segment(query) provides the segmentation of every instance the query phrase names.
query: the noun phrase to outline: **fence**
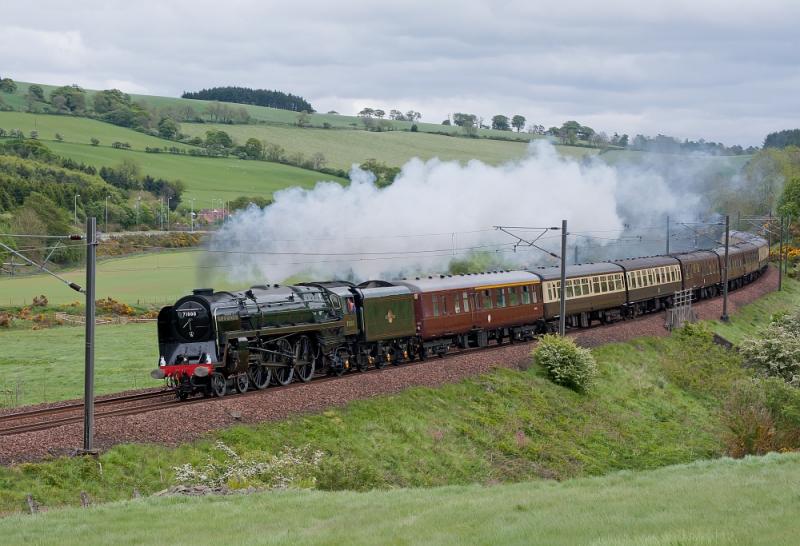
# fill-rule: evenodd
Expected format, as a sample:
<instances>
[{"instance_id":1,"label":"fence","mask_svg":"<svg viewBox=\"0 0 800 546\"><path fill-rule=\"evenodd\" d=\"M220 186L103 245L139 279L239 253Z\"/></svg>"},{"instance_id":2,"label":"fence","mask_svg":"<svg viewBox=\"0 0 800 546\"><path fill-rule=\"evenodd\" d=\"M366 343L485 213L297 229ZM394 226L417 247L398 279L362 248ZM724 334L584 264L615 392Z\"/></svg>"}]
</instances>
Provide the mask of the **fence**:
<instances>
[{"instance_id":1,"label":"fence","mask_svg":"<svg viewBox=\"0 0 800 546\"><path fill-rule=\"evenodd\" d=\"M675 291L673 302L673 306L666 311L666 316L665 327L670 330L681 327L687 322L692 323L697 322L697 316L692 307L693 293L691 289Z\"/></svg>"}]
</instances>

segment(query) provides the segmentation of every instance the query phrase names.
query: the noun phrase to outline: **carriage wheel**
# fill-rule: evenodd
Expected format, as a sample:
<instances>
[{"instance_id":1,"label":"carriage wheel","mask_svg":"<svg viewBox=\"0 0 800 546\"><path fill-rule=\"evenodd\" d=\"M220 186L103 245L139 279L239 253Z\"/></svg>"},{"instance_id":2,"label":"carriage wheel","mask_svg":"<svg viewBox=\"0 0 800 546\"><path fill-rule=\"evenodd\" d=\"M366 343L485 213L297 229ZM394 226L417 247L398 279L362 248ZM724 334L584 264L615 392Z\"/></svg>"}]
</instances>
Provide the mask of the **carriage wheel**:
<instances>
[{"instance_id":1,"label":"carriage wheel","mask_svg":"<svg viewBox=\"0 0 800 546\"><path fill-rule=\"evenodd\" d=\"M260 363L254 363L249 366L248 371L249 380L256 389L261 390L267 388L272 377L272 372L270 368Z\"/></svg>"},{"instance_id":2,"label":"carriage wheel","mask_svg":"<svg viewBox=\"0 0 800 546\"><path fill-rule=\"evenodd\" d=\"M292 358L291 356L293 353L291 345L286 339L281 339L276 342L276 351L281 355L276 357L276 362L282 365L274 369L272 376L276 383L285 386L292 382L294 375L294 368L292 365Z\"/></svg>"},{"instance_id":3,"label":"carriage wheel","mask_svg":"<svg viewBox=\"0 0 800 546\"><path fill-rule=\"evenodd\" d=\"M310 381L313 377L315 370L315 359L311 341L307 336L301 336L296 340L294 350L294 367L298 376L301 381L306 382Z\"/></svg>"},{"instance_id":4,"label":"carriage wheel","mask_svg":"<svg viewBox=\"0 0 800 546\"><path fill-rule=\"evenodd\" d=\"M213 395L217 397L222 397L226 394L227 390L227 380L222 374L217 372L212 374L211 377L210 382Z\"/></svg>"},{"instance_id":5,"label":"carriage wheel","mask_svg":"<svg viewBox=\"0 0 800 546\"><path fill-rule=\"evenodd\" d=\"M249 385L249 377L247 373L242 373L237 375L234 381L236 390L241 394L245 393L248 389Z\"/></svg>"},{"instance_id":6,"label":"carriage wheel","mask_svg":"<svg viewBox=\"0 0 800 546\"><path fill-rule=\"evenodd\" d=\"M356 366L357 372L366 372L369 367L369 360L368 356L363 354L359 354L357 358Z\"/></svg>"}]
</instances>

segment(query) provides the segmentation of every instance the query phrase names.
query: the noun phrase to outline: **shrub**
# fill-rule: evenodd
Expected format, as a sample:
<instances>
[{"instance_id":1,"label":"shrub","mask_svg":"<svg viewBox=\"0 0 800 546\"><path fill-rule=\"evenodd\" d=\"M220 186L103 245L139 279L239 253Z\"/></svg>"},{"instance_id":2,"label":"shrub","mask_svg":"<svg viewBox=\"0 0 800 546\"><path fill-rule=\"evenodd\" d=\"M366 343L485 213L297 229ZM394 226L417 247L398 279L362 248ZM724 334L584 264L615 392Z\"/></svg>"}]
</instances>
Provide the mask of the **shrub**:
<instances>
[{"instance_id":1,"label":"shrub","mask_svg":"<svg viewBox=\"0 0 800 546\"><path fill-rule=\"evenodd\" d=\"M298 488L307 488L316 486L316 474L324 455L321 451L313 450L308 446L301 448L286 447L279 453L272 455L262 454L261 458L245 458L223 443L218 441L215 446L224 456L224 461L210 456L205 465L197 466L188 463L174 468L176 482L192 485L204 485L209 487L239 489L255 486L260 486L275 489Z\"/></svg>"},{"instance_id":2,"label":"shrub","mask_svg":"<svg viewBox=\"0 0 800 546\"><path fill-rule=\"evenodd\" d=\"M542 337L533 353L534 362L543 368L554 383L564 386L579 392L587 392L597 374L597 366L593 356L589 350L577 346L573 340L550 334Z\"/></svg>"},{"instance_id":3,"label":"shrub","mask_svg":"<svg viewBox=\"0 0 800 546\"><path fill-rule=\"evenodd\" d=\"M800 312L792 314L773 317L769 325L755 337L744 340L741 345L740 350L746 365L754 369L763 376L781 378L788 383L796 387L800 387Z\"/></svg>"},{"instance_id":4,"label":"shrub","mask_svg":"<svg viewBox=\"0 0 800 546\"><path fill-rule=\"evenodd\" d=\"M778 377L744 380L734 384L725 401L723 408L723 421L728 430L726 441L730 455L736 457L747 455L761 455L771 451L784 451L800 449L800 389L791 386L779 378Z\"/></svg>"}]
</instances>

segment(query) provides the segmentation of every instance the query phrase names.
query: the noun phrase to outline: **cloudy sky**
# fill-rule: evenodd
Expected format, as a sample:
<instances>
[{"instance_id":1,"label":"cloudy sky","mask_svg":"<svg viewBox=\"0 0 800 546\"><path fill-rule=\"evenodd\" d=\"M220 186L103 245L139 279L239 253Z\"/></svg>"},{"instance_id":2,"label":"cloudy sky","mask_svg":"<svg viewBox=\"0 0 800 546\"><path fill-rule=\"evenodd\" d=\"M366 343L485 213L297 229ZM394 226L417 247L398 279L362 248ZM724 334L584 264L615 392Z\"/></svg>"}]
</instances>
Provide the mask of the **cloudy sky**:
<instances>
[{"instance_id":1,"label":"cloudy sky","mask_svg":"<svg viewBox=\"0 0 800 546\"><path fill-rule=\"evenodd\" d=\"M4 6L0 27L0 75L20 80L54 84L77 83L88 88L120 88L129 92L168 95L215 85L237 85L284 90L305 96L319 111L356 112L365 106L419 110L424 121L439 122L454 111L474 112L486 118L498 113L525 115L529 121L548 126L573 118L598 130L723 141L727 144L759 145L769 131L800 126L800 40L796 29L800 16L798 0L715 0L549 1L525 0L368 2L359 0L274 2L270 0L186 1L23 1L11 0Z\"/></svg>"}]
</instances>

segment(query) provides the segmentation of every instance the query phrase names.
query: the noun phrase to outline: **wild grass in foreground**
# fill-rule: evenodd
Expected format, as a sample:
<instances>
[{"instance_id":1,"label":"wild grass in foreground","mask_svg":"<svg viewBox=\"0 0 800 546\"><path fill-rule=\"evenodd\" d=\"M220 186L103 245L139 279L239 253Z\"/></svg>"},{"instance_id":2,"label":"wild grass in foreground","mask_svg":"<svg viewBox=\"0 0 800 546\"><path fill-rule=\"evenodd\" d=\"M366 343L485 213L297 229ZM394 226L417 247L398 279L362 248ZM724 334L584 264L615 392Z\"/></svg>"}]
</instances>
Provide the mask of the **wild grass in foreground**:
<instances>
[{"instance_id":1,"label":"wild grass in foreground","mask_svg":"<svg viewBox=\"0 0 800 546\"><path fill-rule=\"evenodd\" d=\"M800 484L800 454L772 455L761 458L724 459L643 472L622 472L598 478L488 486L469 486L363 492L278 491L221 497L141 499L85 509L72 508L34 516L13 516L0 520L0 536L9 544L57 543L64 546L94 544L241 544L543 544L646 545L650 546L686 544L796 544L800 529L798 491Z\"/></svg>"}]
</instances>

